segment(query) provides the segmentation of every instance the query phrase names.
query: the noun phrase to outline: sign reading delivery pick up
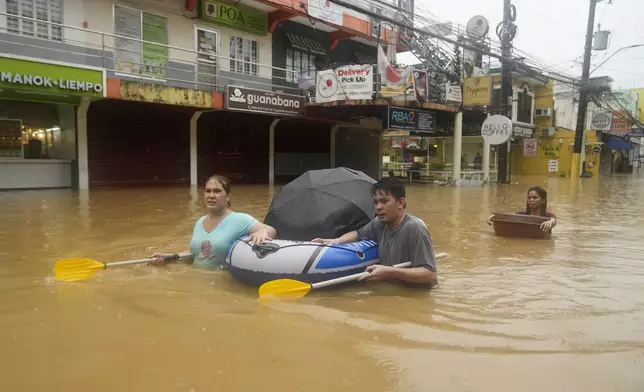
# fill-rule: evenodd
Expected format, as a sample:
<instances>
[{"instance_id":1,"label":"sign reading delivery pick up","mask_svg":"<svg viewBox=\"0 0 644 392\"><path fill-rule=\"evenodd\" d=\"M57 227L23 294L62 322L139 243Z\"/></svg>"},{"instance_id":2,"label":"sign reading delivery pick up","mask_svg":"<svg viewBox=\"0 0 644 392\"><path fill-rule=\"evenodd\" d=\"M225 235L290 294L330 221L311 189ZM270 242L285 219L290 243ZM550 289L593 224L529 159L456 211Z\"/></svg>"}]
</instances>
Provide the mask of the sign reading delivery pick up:
<instances>
[{"instance_id":1,"label":"sign reading delivery pick up","mask_svg":"<svg viewBox=\"0 0 644 392\"><path fill-rule=\"evenodd\" d=\"M0 88L2 95L10 98L67 102L69 98L88 97L105 97L105 75L103 70L82 68L58 64L45 63L33 60L5 57L0 57Z\"/></svg>"}]
</instances>

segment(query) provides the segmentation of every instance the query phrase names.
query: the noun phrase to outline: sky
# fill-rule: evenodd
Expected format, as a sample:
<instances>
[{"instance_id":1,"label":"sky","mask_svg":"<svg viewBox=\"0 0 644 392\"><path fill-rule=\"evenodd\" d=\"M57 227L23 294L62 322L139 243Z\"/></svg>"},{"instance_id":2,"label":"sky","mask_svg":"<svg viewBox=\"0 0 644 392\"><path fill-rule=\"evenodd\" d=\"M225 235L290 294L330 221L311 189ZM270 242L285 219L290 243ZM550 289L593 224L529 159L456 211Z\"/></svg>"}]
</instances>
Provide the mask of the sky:
<instances>
[{"instance_id":1,"label":"sky","mask_svg":"<svg viewBox=\"0 0 644 392\"><path fill-rule=\"evenodd\" d=\"M561 71L580 78L589 8L589 0L513 0L517 13L518 33L513 43L515 47L548 64L555 66L551 70L557 72ZM621 47L639 44L644 44L644 28L636 28L644 23L644 0L613 0L613 4L608 4L608 0L602 0L596 7L595 28L600 22L601 30L610 30L609 45L607 51L593 51L591 70ZM495 30L503 15L503 0L416 0L416 12L426 15L430 12L439 22L450 21L465 25L470 18L476 15L481 15L487 18L490 23L490 36L497 41ZM593 73L592 76L611 76L614 80L613 89L644 87L644 47L626 49L619 52L604 65ZM401 57L400 61L407 64L414 62Z\"/></svg>"}]
</instances>

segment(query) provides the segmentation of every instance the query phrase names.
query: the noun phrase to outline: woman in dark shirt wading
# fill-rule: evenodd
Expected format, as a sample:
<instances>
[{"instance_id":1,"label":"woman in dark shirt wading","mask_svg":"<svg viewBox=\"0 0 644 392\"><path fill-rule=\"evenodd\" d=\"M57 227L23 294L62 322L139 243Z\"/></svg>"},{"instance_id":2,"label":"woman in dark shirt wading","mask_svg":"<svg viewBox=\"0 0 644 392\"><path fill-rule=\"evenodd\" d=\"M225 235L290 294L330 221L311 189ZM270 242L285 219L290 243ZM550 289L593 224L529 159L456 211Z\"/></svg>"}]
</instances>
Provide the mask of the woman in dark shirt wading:
<instances>
[{"instance_id":1,"label":"woman in dark shirt wading","mask_svg":"<svg viewBox=\"0 0 644 392\"><path fill-rule=\"evenodd\" d=\"M546 217L550 219L542 223L540 227L545 232L550 232L557 224L557 219L555 214L547 211L547 194L546 190L538 186L536 186L529 189L527 195L526 210L517 212L517 214L539 216ZM490 225L492 216L487 221Z\"/></svg>"}]
</instances>

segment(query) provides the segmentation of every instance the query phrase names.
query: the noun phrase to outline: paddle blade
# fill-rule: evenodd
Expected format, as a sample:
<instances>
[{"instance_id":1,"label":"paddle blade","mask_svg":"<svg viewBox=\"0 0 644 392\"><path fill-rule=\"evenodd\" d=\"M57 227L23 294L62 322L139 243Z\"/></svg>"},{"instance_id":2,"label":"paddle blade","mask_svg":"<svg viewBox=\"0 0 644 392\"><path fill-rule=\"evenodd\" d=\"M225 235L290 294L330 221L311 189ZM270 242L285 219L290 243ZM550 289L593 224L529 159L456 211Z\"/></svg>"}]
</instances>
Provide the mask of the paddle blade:
<instances>
[{"instance_id":1,"label":"paddle blade","mask_svg":"<svg viewBox=\"0 0 644 392\"><path fill-rule=\"evenodd\" d=\"M83 258L72 258L60 260L54 266L56 280L72 282L87 279L93 276L100 270L105 269L105 264L91 259Z\"/></svg>"},{"instance_id":2,"label":"paddle blade","mask_svg":"<svg viewBox=\"0 0 644 392\"><path fill-rule=\"evenodd\" d=\"M267 282L260 286L258 291L260 299L267 299L273 297L284 297L294 299L303 297L312 289L311 284L291 279L279 279Z\"/></svg>"}]
</instances>

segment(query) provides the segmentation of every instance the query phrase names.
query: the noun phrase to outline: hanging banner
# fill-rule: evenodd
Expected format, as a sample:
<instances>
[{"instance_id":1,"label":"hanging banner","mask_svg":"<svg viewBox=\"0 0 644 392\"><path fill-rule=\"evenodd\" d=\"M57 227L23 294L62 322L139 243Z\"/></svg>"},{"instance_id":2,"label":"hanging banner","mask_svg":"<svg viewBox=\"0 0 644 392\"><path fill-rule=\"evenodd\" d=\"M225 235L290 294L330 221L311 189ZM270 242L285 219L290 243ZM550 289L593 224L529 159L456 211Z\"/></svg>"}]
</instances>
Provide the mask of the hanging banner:
<instances>
[{"instance_id":1,"label":"hanging banner","mask_svg":"<svg viewBox=\"0 0 644 392\"><path fill-rule=\"evenodd\" d=\"M428 100L429 98L428 76L427 71L415 69L412 70L413 78L413 82L414 94L415 98L422 100Z\"/></svg>"},{"instance_id":2,"label":"hanging banner","mask_svg":"<svg viewBox=\"0 0 644 392\"><path fill-rule=\"evenodd\" d=\"M415 100L413 73L411 67L398 68L393 66L389 66L381 74L381 83L380 96L388 98L403 100Z\"/></svg>"},{"instance_id":3,"label":"hanging banner","mask_svg":"<svg viewBox=\"0 0 644 392\"><path fill-rule=\"evenodd\" d=\"M478 106L489 105L491 104L492 88L492 78L489 76L484 77L466 78L464 81L463 104L466 106Z\"/></svg>"},{"instance_id":4,"label":"hanging banner","mask_svg":"<svg viewBox=\"0 0 644 392\"><path fill-rule=\"evenodd\" d=\"M122 72L134 74L139 74L142 62L141 55L141 41L142 37L141 26L141 11L117 5L114 5L114 32L116 36L132 38L132 40L124 38L115 38L115 68L117 72Z\"/></svg>"},{"instance_id":5,"label":"hanging banner","mask_svg":"<svg viewBox=\"0 0 644 392\"><path fill-rule=\"evenodd\" d=\"M316 79L316 103L321 103L332 102L340 100L363 100L372 99L373 89L373 66L369 65L350 65L317 72Z\"/></svg>"},{"instance_id":6,"label":"hanging banner","mask_svg":"<svg viewBox=\"0 0 644 392\"><path fill-rule=\"evenodd\" d=\"M168 58L168 49L166 45L168 44L167 26L167 18L147 13L143 13L142 18L142 36L143 41L149 41L143 43L143 68L141 74L156 77L165 78ZM147 42L159 43L165 46L156 45Z\"/></svg>"},{"instance_id":7,"label":"hanging banner","mask_svg":"<svg viewBox=\"0 0 644 392\"><path fill-rule=\"evenodd\" d=\"M523 154L526 157L532 157L537 156L537 139L524 139Z\"/></svg>"}]
</instances>

